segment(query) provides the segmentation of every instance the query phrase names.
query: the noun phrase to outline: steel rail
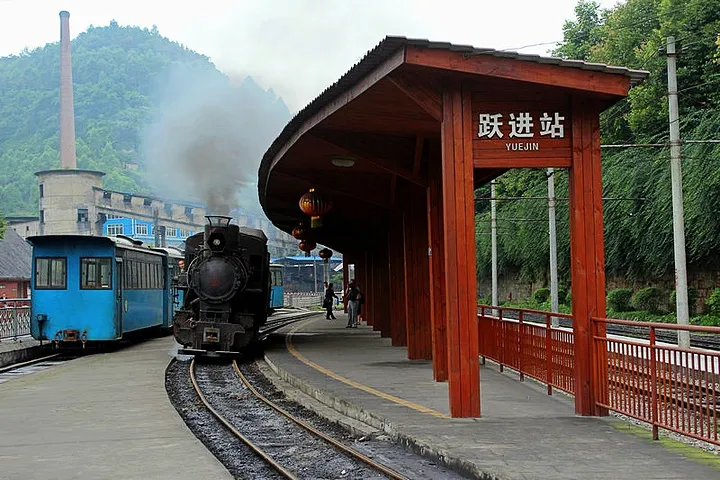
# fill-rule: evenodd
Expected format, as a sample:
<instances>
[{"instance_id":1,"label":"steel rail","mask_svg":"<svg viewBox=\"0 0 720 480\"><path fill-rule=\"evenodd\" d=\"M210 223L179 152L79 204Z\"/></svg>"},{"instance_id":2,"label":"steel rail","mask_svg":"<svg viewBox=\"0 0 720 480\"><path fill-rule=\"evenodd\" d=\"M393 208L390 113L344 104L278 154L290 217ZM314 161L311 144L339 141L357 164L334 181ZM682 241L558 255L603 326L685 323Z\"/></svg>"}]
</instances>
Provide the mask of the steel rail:
<instances>
[{"instance_id":1,"label":"steel rail","mask_svg":"<svg viewBox=\"0 0 720 480\"><path fill-rule=\"evenodd\" d=\"M2 367L0 367L0 374L20 368L47 360L57 357L61 355L59 352L54 354L23 362L17 363Z\"/></svg>"},{"instance_id":2,"label":"steel rail","mask_svg":"<svg viewBox=\"0 0 720 480\"><path fill-rule=\"evenodd\" d=\"M395 480L408 480L408 478L396 471L384 465L377 462L361 453L354 450L322 432L306 422L296 417L271 401L261 394L248 380L240 370L236 361L233 359L233 367L237 375L248 390L260 400L286 418L300 426L312 434L331 444L342 452L362 462Z\"/></svg>"},{"instance_id":3,"label":"steel rail","mask_svg":"<svg viewBox=\"0 0 720 480\"><path fill-rule=\"evenodd\" d=\"M201 401L211 414L219 421L235 436L239 439L265 461L286 478L294 480L299 480L294 474L286 469L246 437L239 431L226 419L216 410L210 405L200 388L195 376L195 357L190 363L190 377L193 387Z\"/></svg>"}]
</instances>

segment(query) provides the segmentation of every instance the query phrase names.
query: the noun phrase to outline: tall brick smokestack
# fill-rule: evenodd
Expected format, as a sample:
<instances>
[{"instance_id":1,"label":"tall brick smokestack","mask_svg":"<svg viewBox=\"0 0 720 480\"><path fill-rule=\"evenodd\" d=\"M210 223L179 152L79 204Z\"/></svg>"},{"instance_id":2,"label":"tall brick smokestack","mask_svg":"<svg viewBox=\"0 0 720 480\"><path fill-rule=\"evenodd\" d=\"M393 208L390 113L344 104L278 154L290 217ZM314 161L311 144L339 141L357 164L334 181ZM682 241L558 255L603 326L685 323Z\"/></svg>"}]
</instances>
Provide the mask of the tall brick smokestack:
<instances>
[{"instance_id":1,"label":"tall brick smokestack","mask_svg":"<svg viewBox=\"0 0 720 480\"><path fill-rule=\"evenodd\" d=\"M69 12L65 11L59 12L61 28L61 40L60 107L60 161L62 169L77 169L76 158L75 133L73 96L73 89L71 55L70 35L69 28Z\"/></svg>"}]
</instances>

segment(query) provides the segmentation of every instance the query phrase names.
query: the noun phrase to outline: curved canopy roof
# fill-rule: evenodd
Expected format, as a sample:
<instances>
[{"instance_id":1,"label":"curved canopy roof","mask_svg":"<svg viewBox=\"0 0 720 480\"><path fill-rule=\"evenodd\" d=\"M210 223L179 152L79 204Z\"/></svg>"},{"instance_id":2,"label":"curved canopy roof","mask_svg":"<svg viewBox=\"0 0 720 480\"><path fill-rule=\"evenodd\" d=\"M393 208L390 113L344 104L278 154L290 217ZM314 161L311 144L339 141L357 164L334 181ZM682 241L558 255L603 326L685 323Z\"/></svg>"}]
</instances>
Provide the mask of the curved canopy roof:
<instances>
[{"instance_id":1,"label":"curved canopy roof","mask_svg":"<svg viewBox=\"0 0 720 480\"><path fill-rule=\"evenodd\" d=\"M269 219L279 228L289 233L298 221L307 221L307 217L299 210L298 199L311 187L331 198L334 207L324 218L324 226L315 233L318 242L340 251L352 250L359 242L373 241L374 233L385 232L389 221L397 221L398 206L407 202L419 202L419 197L409 197L406 193L428 185L428 158L440 155L440 129L443 85L448 82L470 82L479 88L523 92L540 97L548 94L572 96L608 106L626 96L629 88L645 79L649 72L598 64L400 37L386 37L358 63L293 118L265 153L260 166L258 186L261 205ZM504 171L495 169L476 170L475 185L483 184ZM350 168L335 166L333 161L339 159L355 162ZM417 207L425 209L424 202Z\"/></svg>"}]
</instances>

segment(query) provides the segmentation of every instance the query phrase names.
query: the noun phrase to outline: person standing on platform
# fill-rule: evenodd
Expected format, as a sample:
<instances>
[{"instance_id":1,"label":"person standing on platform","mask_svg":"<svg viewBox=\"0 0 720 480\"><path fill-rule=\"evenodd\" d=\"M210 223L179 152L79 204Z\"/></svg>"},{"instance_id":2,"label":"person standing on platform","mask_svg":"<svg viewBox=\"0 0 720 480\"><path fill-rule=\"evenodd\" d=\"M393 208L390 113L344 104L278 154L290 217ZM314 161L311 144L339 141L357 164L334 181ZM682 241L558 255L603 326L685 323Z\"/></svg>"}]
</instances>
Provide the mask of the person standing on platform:
<instances>
[{"instance_id":1,"label":"person standing on platform","mask_svg":"<svg viewBox=\"0 0 720 480\"><path fill-rule=\"evenodd\" d=\"M358 297L360 292L353 278L349 283L348 289L345 293L345 295L348 300L348 322L345 328L352 328L357 326L357 317L358 313L359 305Z\"/></svg>"},{"instance_id":2,"label":"person standing on platform","mask_svg":"<svg viewBox=\"0 0 720 480\"><path fill-rule=\"evenodd\" d=\"M336 319L333 312L333 298L338 299L338 296L334 293L333 283L330 283L327 287L325 291L325 295L324 299L323 304L327 311L326 318L328 320L332 319Z\"/></svg>"}]
</instances>

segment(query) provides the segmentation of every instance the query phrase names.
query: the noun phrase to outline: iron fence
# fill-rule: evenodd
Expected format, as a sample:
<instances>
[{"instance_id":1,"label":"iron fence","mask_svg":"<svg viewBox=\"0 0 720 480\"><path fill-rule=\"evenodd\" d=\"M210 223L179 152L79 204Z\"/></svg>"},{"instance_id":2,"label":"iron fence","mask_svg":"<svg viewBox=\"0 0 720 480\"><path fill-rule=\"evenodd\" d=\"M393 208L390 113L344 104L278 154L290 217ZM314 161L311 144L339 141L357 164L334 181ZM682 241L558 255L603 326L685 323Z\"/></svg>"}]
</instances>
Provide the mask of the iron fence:
<instances>
[{"instance_id":1,"label":"iron fence","mask_svg":"<svg viewBox=\"0 0 720 480\"><path fill-rule=\"evenodd\" d=\"M683 349L674 344L656 341L657 330L674 332L686 330L710 337L720 337L720 328L643 322L602 318L591 318L593 335L592 364L597 411L613 411L646 422L652 426L653 436L656 440L660 428L719 445L718 427L720 399L720 352L699 348ZM479 305L479 351L481 356L498 362L501 372L506 366L518 372L522 381L526 375L548 385L548 395L554 387L574 395L575 387L574 369L575 365L574 338L572 327L551 327L551 316L572 321L571 315L528 310ZM605 333L607 325L623 325L646 329L650 333L647 340Z\"/></svg>"},{"instance_id":2,"label":"iron fence","mask_svg":"<svg viewBox=\"0 0 720 480\"><path fill-rule=\"evenodd\" d=\"M21 336L30 335L30 299L0 299L0 341L4 339L16 339Z\"/></svg>"}]
</instances>

